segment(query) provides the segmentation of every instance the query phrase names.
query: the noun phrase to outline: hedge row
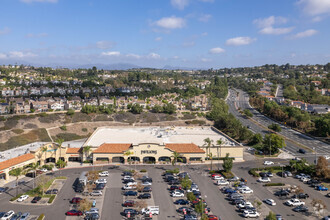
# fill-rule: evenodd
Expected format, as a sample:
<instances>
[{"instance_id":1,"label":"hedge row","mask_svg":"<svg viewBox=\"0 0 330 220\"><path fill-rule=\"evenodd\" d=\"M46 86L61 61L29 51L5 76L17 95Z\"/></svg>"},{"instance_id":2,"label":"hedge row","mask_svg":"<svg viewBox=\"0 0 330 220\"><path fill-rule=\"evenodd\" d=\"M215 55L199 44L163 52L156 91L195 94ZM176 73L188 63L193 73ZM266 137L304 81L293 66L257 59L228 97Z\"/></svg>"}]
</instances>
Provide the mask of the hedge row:
<instances>
[{"instance_id":1,"label":"hedge row","mask_svg":"<svg viewBox=\"0 0 330 220\"><path fill-rule=\"evenodd\" d=\"M263 185L267 187L268 186L283 186L286 184L282 183L268 183Z\"/></svg>"},{"instance_id":2,"label":"hedge row","mask_svg":"<svg viewBox=\"0 0 330 220\"><path fill-rule=\"evenodd\" d=\"M55 199L56 195L51 195L48 201L49 204L53 203L54 199Z\"/></svg>"},{"instance_id":3,"label":"hedge row","mask_svg":"<svg viewBox=\"0 0 330 220\"><path fill-rule=\"evenodd\" d=\"M255 171L259 169L256 168L253 168L249 170L249 174L253 176L254 177L260 177L259 173L258 173Z\"/></svg>"},{"instance_id":4,"label":"hedge row","mask_svg":"<svg viewBox=\"0 0 330 220\"><path fill-rule=\"evenodd\" d=\"M21 194L23 193L19 194L16 196L11 198L10 201L14 201L18 199L18 198L24 194Z\"/></svg>"},{"instance_id":5,"label":"hedge row","mask_svg":"<svg viewBox=\"0 0 330 220\"><path fill-rule=\"evenodd\" d=\"M42 213L38 218L37 220L43 220L45 217L44 213L43 215Z\"/></svg>"}]
</instances>

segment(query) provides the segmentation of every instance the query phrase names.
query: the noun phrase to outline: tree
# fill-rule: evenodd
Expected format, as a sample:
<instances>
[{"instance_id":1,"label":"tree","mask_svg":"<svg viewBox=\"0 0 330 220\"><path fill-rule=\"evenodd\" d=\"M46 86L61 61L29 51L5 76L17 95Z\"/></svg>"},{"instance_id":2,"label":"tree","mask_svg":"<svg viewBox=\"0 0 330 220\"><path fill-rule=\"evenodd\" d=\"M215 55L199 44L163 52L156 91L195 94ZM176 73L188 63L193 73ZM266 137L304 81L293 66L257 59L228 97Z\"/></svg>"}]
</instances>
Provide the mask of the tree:
<instances>
[{"instance_id":1,"label":"tree","mask_svg":"<svg viewBox=\"0 0 330 220\"><path fill-rule=\"evenodd\" d=\"M171 103L168 103L164 105L163 108L163 112L167 114L174 114L176 111L176 107L175 105Z\"/></svg>"},{"instance_id":2,"label":"tree","mask_svg":"<svg viewBox=\"0 0 330 220\"><path fill-rule=\"evenodd\" d=\"M66 162L61 159L60 159L56 162L56 166L61 169L62 168L66 166L68 164Z\"/></svg>"},{"instance_id":3,"label":"tree","mask_svg":"<svg viewBox=\"0 0 330 220\"><path fill-rule=\"evenodd\" d=\"M87 159L87 158L91 149L91 146L86 146L84 147L83 148L83 152L85 155L86 161Z\"/></svg>"},{"instance_id":4,"label":"tree","mask_svg":"<svg viewBox=\"0 0 330 220\"><path fill-rule=\"evenodd\" d=\"M214 154L210 153L207 155L208 157L211 161L211 169L209 170L213 170L213 155Z\"/></svg>"},{"instance_id":5,"label":"tree","mask_svg":"<svg viewBox=\"0 0 330 220\"><path fill-rule=\"evenodd\" d=\"M152 111L155 113L161 113L163 110L162 106L161 106L157 104L152 107Z\"/></svg>"},{"instance_id":6,"label":"tree","mask_svg":"<svg viewBox=\"0 0 330 220\"><path fill-rule=\"evenodd\" d=\"M137 104L132 105L132 106L130 111L134 114L138 114L142 113L143 109L144 108L140 105L136 103Z\"/></svg>"},{"instance_id":7,"label":"tree","mask_svg":"<svg viewBox=\"0 0 330 220\"><path fill-rule=\"evenodd\" d=\"M72 109L68 109L68 112L67 110L66 115L71 116L75 114L75 111Z\"/></svg>"},{"instance_id":8,"label":"tree","mask_svg":"<svg viewBox=\"0 0 330 220\"><path fill-rule=\"evenodd\" d=\"M253 135L249 143L249 145L256 145L262 143L263 139L262 135L259 133L257 133Z\"/></svg>"},{"instance_id":9,"label":"tree","mask_svg":"<svg viewBox=\"0 0 330 220\"><path fill-rule=\"evenodd\" d=\"M206 145L206 148L207 152L205 153L209 154L210 152L209 153L209 148L210 148L213 142L214 141L209 138L209 137L205 139L204 140L204 145Z\"/></svg>"},{"instance_id":10,"label":"tree","mask_svg":"<svg viewBox=\"0 0 330 220\"><path fill-rule=\"evenodd\" d=\"M16 197L18 194L18 179L22 174L22 170L23 172L22 168L16 168L14 169L9 171L9 175L17 177L16 178Z\"/></svg>"},{"instance_id":11,"label":"tree","mask_svg":"<svg viewBox=\"0 0 330 220\"><path fill-rule=\"evenodd\" d=\"M230 158L229 155L229 153L227 153L225 158L223 160L223 167L224 171L228 173L229 172L230 172L233 166L233 162L234 158Z\"/></svg>"},{"instance_id":12,"label":"tree","mask_svg":"<svg viewBox=\"0 0 330 220\"><path fill-rule=\"evenodd\" d=\"M266 220L277 220L276 215L276 214L270 211L268 215L266 216Z\"/></svg>"},{"instance_id":13,"label":"tree","mask_svg":"<svg viewBox=\"0 0 330 220\"><path fill-rule=\"evenodd\" d=\"M43 196L44 194L44 192L47 188L48 190L48 185L47 183L52 179L47 175L42 175L38 177L37 180L37 184L40 189L42 193Z\"/></svg>"},{"instance_id":14,"label":"tree","mask_svg":"<svg viewBox=\"0 0 330 220\"><path fill-rule=\"evenodd\" d=\"M327 160L322 156L320 156L317 161L316 170L316 175L321 178L327 179L330 178L330 170L328 166L329 165Z\"/></svg>"},{"instance_id":15,"label":"tree","mask_svg":"<svg viewBox=\"0 0 330 220\"><path fill-rule=\"evenodd\" d=\"M45 161L47 157L47 149L48 151L47 146L43 146L41 149L42 155L45 154Z\"/></svg>"},{"instance_id":16,"label":"tree","mask_svg":"<svg viewBox=\"0 0 330 220\"><path fill-rule=\"evenodd\" d=\"M264 154L269 154L273 155L279 152L279 149L283 148L285 146L285 142L283 138L276 134L266 134L263 141L263 148L262 150Z\"/></svg>"},{"instance_id":17,"label":"tree","mask_svg":"<svg viewBox=\"0 0 330 220\"><path fill-rule=\"evenodd\" d=\"M221 146L223 143L222 139L220 139L216 141L217 143L216 148L217 146L217 155L218 165L218 169L220 169L219 166L219 159L221 156L221 151L219 155L219 147L221 150Z\"/></svg>"},{"instance_id":18,"label":"tree","mask_svg":"<svg viewBox=\"0 0 330 220\"><path fill-rule=\"evenodd\" d=\"M37 163L32 163L30 166L30 170L33 170L34 175L33 176L33 188L35 188L35 184L36 172L37 168L38 170L39 164Z\"/></svg>"},{"instance_id":19,"label":"tree","mask_svg":"<svg viewBox=\"0 0 330 220\"><path fill-rule=\"evenodd\" d=\"M268 126L268 128L276 132L281 132L282 130L280 126L280 125L273 123L272 124Z\"/></svg>"},{"instance_id":20,"label":"tree","mask_svg":"<svg viewBox=\"0 0 330 220\"><path fill-rule=\"evenodd\" d=\"M172 164L174 167L178 161L181 162L184 160L181 158L181 154L177 153L179 152L174 151L172 154L172 159L173 157Z\"/></svg>"},{"instance_id":21,"label":"tree","mask_svg":"<svg viewBox=\"0 0 330 220\"><path fill-rule=\"evenodd\" d=\"M191 188L192 181L191 181L187 175L182 179L181 179L180 183L181 181L181 186L186 190Z\"/></svg>"},{"instance_id":22,"label":"tree","mask_svg":"<svg viewBox=\"0 0 330 220\"><path fill-rule=\"evenodd\" d=\"M88 199L84 199L80 201L78 206L78 210L84 213L86 211L90 210L92 206L92 201L91 203Z\"/></svg>"},{"instance_id":23,"label":"tree","mask_svg":"<svg viewBox=\"0 0 330 220\"><path fill-rule=\"evenodd\" d=\"M130 156L134 154L132 151L128 151L124 152L123 156L126 157L127 157L129 164L131 164L131 159L128 159ZM125 159L126 161L126 158Z\"/></svg>"},{"instance_id":24,"label":"tree","mask_svg":"<svg viewBox=\"0 0 330 220\"><path fill-rule=\"evenodd\" d=\"M187 195L187 199L188 201L192 201L196 200L196 196L192 193L194 192L188 192Z\"/></svg>"},{"instance_id":25,"label":"tree","mask_svg":"<svg viewBox=\"0 0 330 220\"><path fill-rule=\"evenodd\" d=\"M253 115L249 109L244 109L243 113L248 117L251 118L249 117L253 117Z\"/></svg>"},{"instance_id":26,"label":"tree","mask_svg":"<svg viewBox=\"0 0 330 220\"><path fill-rule=\"evenodd\" d=\"M57 152L57 149L60 149L60 157L59 158L63 157L62 156L61 154L62 150L61 152L62 146L63 141L64 143L64 139L60 138L55 141L58 145L58 147L57 147L55 152Z\"/></svg>"},{"instance_id":27,"label":"tree","mask_svg":"<svg viewBox=\"0 0 330 220\"><path fill-rule=\"evenodd\" d=\"M204 204L202 199L200 199L198 203L195 205L195 209L196 213L200 214L202 218L202 215L205 211L206 206Z\"/></svg>"}]
</instances>

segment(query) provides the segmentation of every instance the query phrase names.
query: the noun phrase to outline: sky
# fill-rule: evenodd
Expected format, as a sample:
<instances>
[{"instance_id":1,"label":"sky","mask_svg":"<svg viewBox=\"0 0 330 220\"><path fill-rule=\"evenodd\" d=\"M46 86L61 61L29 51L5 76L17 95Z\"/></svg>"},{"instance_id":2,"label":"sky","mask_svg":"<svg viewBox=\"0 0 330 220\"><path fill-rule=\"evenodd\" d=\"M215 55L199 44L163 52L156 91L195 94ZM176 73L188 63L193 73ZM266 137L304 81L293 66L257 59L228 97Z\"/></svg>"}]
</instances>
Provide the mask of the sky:
<instances>
[{"instance_id":1,"label":"sky","mask_svg":"<svg viewBox=\"0 0 330 220\"><path fill-rule=\"evenodd\" d=\"M27 64L47 66L64 66L101 64L106 65L124 63L145 67L163 68L165 66L193 68L213 68L255 66L267 64L325 64L330 62L330 0L0 0L0 64Z\"/></svg>"}]
</instances>

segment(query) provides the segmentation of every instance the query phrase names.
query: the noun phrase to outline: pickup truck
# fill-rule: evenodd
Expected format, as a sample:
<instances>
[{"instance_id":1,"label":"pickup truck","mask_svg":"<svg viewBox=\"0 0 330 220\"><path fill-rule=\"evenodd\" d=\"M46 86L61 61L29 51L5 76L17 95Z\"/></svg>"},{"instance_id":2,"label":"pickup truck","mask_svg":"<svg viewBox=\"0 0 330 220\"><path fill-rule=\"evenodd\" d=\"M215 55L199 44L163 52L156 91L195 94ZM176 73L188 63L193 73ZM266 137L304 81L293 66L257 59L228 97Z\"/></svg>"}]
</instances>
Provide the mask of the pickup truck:
<instances>
[{"instance_id":1,"label":"pickup truck","mask_svg":"<svg viewBox=\"0 0 330 220\"><path fill-rule=\"evenodd\" d=\"M142 214L147 214L148 216L151 212L152 215L159 215L159 206L148 206L147 208L143 208L141 211Z\"/></svg>"}]
</instances>

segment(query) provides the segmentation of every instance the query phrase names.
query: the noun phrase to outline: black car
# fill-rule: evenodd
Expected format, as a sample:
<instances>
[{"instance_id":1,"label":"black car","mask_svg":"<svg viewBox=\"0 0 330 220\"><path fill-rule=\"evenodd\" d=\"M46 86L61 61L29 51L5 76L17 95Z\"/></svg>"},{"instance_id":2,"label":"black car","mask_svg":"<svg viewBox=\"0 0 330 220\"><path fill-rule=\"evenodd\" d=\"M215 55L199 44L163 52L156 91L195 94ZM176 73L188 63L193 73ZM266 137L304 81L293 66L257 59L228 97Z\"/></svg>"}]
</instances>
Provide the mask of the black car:
<instances>
[{"instance_id":1,"label":"black car","mask_svg":"<svg viewBox=\"0 0 330 220\"><path fill-rule=\"evenodd\" d=\"M105 184L103 183L99 183L95 185L97 186L93 189L96 190L103 190L105 188Z\"/></svg>"},{"instance_id":2,"label":"black car","mask_svg":"<svg viewBox=\"0 0 330 220\"><path fill-rule=\"evenodd\" d=\"M192 191L195 196L201 196L201 195L200 191L194 191L196 190Z\"/></svg>"},{"instance_id":3,"label":"black car","mask_svg":"<svg viewBox=\"0 0 330 220\"><path fill-rule=\"evenodd\" d=\"M130 182L135 182L135 180L133 179L127 179L122 181L124 182L122 183L126 184Z\"/></svg>"},{"instance_id":4,"label":"black car","mask_svg":"<svg viewBox=\"0 0 330 220\"><path fill-rule=\"evenodd\" d=\"M152 178L148 177L142 177L141 181L142 180L144 182L152 182Z\"/></svg>"},{"instance_id":5,"label":"black car","mask_svg":"<svg viewBox=\"0 0 330 220\"><path fill-rule=\"evenodd\" d=\"M244 200L243 198L239 198L239 199L232 200L230 203L233 205L236 205L241 203L245 201Z\"/></svg>"},{"instance_id":6,"label":"black car","mask_svg":"<svg viewBox=\"0 0 330 220\"><path fill-rule=\"evenodd\" d=\"M139 191L142 192L151 192L152 190L153 189L149 186L145 186L142 190Z\"/></svg>"},{"instance_id":7,"label":"black car","mask_svg":"<svg viewBox=\"0 0 330 220\"><path fill-rule=\"evenodd\" d=\"M293 207L293 211L298 212L307 212L308 211L308 207L303 205L299 205L301 206L298 206L294 208Z\"/></svg>"},{"instance_id":8,"label":"black car","mask_svg":"<svg viewBox=\"0 0 330 220\"><path fill-rule=\"evenodd\" d=\"M19 212L15 214L11 217L11 220L19 220L22 214L22 212Z\"/></svg>"},{"instance_id":9,"label":"black car","mask_svg":"<svg viewBox=\"0 0 330 220\"><path fill-rule=\"evenodd\" d=\"M137 196L138 193L135 191L126 191L124 194L124 196Z\"/></svg>"},{"instance_id":10,"label":"black car","mask_svg":"<svg viewBox=\"0 0 330 220\"><path fill-rule=\"evenodd\" d=\"M309 195L305 193L299 193L297 196L296 194L291 197L292 198L305 199L309 198Z\"/></svg>"},{"instance_id":11,"label":"black car","mask_svg":"<svg viewBox=\"0 0 330 220\"><path fill-rule=\"evenodd\" d=\"M175 179L168 181L168 184L171 185L179 185L180 183L180 181L176 179Z\"/></svg>"},{"instance_id":12,"label":"black car","mask_svg":"<svg viewBox=\"0 0 330 220\"><path fill-rule=\"evenodd\" d=\"M281 196L279 197L284 196L288 196L290 193L286 190L281 190L274 193L275 196Z\"/></svg>"},{"instance_id":13,"label":"black car","mask_svg":"<svg viewBox=\"0 0 330 220\"><path fill-rule=\"evenodd\" d=\"M147 199L151 198L151 194L149 193L145 193L141 194L136 198L141 199Z\"/></svg>"},{"instance_id":14,"label":"black car","mask_svg":"<svg viewBox=\"0 0 330 220\"><path fill-rule=\"evenodd\" d=\"M188 205L189 203L189 201L187 200L181 199L179 199L175 201L174 204L181 205Z\"/></svg>"},{"instance_id":15,"label":"black car","mask_svg":"<svg viewBox=\"0 0 330 220\"><path fill-rule=\"evenodd\" d=\"M124 209L122 213L121 214L121 215L126 216L128 215L129 212L131 216L132 217L139 214L139 212L137 210L133 209Z\"/></svg>"},{"instance_id":16,"label":"black car","mask_svg":"<svg viewBox=\"0 0 330 220\"><path fill-rule=\"evenodd\" d=\"M52 190L48 190L47 189L46 194L57 194L58 193L58 189L50 189Z\"/></svg>"},{"instance_id":17,"label":"black car","mask_svg":"<svg viewBox=\"0 0 330 220\"><path fill-rule=\"evenodd\" d=\"M122 175L123 176L132 176L133 175L132 172L126 171L124 171Z\"/></svg>"},{"instance_id":18,"label":"black car","mask_svg":"<svg viewBox=\"0 0 330 220\"><path fill-rule=\"evenodd\" d=\"M306 151L305 150L300 148L298 151L298 152L302 154L306 154Z\"/></svg>"},{"instance_id":19,"label":"black car","mask_svg":"<svg viewBox=\"0 0 330 220\"><path fill-rule=\"evenodd\" d=\"M181 207L176 210L178 213L183 213L184 211L185 210L187 214L194 212L194 209L190 207Z\"/></svg>"},{"instance_id":20,"label":"black car","mask_svg":"<svg viewBox=\"0 0 330 220\"><path fill-rule=\"evenodd\" d=\"M38 197L34 197L31 202L32 203L36 203L41 200L41 197L37 196Z\"/></svg>"},{"instance_id":21,"label":"black car","mask_svg":"<svg viewBox=\"0 0 330 220\"><path fill-rule=\"evenodd\" d=\"M268 177L267 173L263 172L261 172L259 173L260 177Z\"/></svg>"},{"instance_id":22,"label":"black car","mask_svg":"<svg viewBox=\"0 0 330 220\"><path fill-rule=\"evenodd\" d=\"M84 219L85 220L99 220L100 218L99 214L97 213L89 213L91 214L87 214Z\"/></svg>"}]
</instances>

